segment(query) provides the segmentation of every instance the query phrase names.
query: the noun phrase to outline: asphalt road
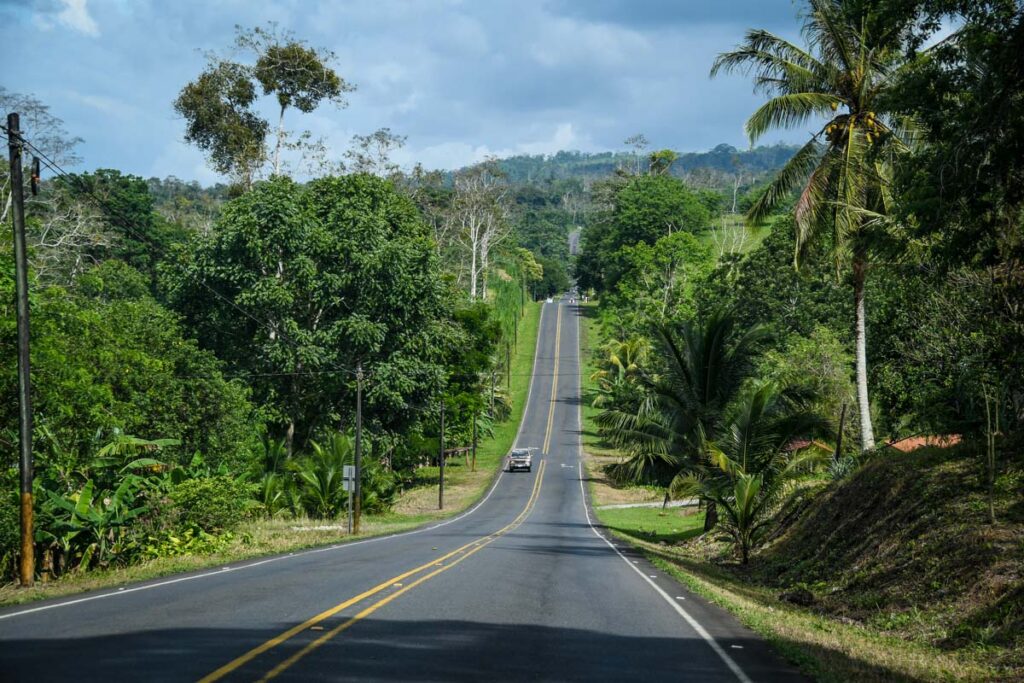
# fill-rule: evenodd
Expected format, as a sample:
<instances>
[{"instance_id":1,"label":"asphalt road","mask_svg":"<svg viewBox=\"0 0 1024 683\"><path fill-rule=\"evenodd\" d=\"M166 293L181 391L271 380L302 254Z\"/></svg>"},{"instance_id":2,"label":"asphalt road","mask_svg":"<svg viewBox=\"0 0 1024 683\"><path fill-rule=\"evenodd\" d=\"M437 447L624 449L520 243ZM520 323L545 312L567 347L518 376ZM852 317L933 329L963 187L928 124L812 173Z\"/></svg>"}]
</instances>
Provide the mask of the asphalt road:
<instances>
[{"instance_id":1,"label":"asphalt road","mask_svg":"<svg viewBox=\"0 0 1024 683\"><path fill-rule=\"evenodd\" d=\"M587 680L797 681L802 678L770 652L764 642L725 613L693 595L591 523L580 466L579 320L577 307L564 301L544 305L530 397L517 445L538 447L533 472L502 473L482 503L456 519L408 533L284 556L0 611L0 679L21 681L340 680L436 681Z\"/></svg>"}]
</instances>

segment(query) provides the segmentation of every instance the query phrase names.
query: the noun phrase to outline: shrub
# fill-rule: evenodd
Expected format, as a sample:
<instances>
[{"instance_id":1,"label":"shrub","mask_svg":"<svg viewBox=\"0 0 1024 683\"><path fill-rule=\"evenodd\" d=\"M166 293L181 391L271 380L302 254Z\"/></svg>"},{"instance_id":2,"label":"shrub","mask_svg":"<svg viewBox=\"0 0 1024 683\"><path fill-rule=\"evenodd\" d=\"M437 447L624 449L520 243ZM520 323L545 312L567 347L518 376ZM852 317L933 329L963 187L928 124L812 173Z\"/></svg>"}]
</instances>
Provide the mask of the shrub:
<instances>
[{"instance_id":1,"label":"shrub","mask_svg":"<svg viewBox=\"0 0 1024 683\"><path fill-rule=\"evenodd\" d=\"M212 477L186 480L174 486L170 493L170 499L179 510L181 525L185 527L195 526L208 533L232 529L247 517L253 505L254 492L251 485L225 476Z\"/></svg>"},{"instance_id":2,"label":"shrub","mask_svg":"<svg viewBox=\"0 0 1024 683\"><path fill-rule=\"evenodd\" d=\"M12 492L12 488L5 488L0 499L0 578L13 574L20 543L20 515L17 494Z\"/></svg>"}]
</instances>

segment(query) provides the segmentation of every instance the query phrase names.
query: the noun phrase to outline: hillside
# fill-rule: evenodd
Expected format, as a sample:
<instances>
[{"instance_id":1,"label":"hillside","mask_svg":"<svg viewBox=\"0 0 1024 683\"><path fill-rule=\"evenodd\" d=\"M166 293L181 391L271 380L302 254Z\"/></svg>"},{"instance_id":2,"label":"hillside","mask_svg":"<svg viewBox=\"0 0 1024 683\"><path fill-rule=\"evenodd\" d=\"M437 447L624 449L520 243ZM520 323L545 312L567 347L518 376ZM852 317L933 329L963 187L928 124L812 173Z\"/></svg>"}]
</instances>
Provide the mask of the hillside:
<instances>
[{"instance_id":1,"label":"hillside","mask_svg":"<svg viewBox=\"0 0 1024 683\"><path fill-rule=\"evenodd\" d=\"M668 547L631 539L656 556L684 570L710 598L739 612L751 626L767 635L818 680L1019 680L1024 673L1024 510L1019 465L996 481L996 525L987 524L987 503L979 472L979 460L959 450L924 449L906 455L888 451L840 482L803 484L774 519L769 541L745 568L736 563L730 549L707 536Z\"/></svg>"},{"instance_id":2,"label":"hillside","mask_svg":"<svg viewBox=\"0 0 1024 683\"><path fill-rule=\"evenodd\" d=\"M598 178L612 175L618 168L635 168L639 161L640 171L646 171L648 164L643 155L639 158L631 152L603 152L591 153L575 151L560 151L551 155L519 155L500 159L499 164L512 182L531 182L575 178ZM701 171L711 174L725 174L731 176L759 177L779 169L793 154L798 147L781 144L762 146L747 150L739 150L729 144L719 144L710 151L681 153L671 169L674 176L687 177Z\"/></svg>"},{"instance_id":3,"label":"hillside","mask_svg":"<svg viewBox=\"0 0 1024 683\"><path fill-rule=\"evenodd\" d=\"M1020 494L1020 473L1005 475L996 482L996 525L987 523L987 506L979 475L979 459L936 449L905 454L887 453L814 499L806 508L783 519L779 537L765 549L752 571L760 582L788 589L800 585L812 593L815 607L834 616L950 650L967 649L990 652L995 660L1019 670L1024 664L1024 504Z\"/></svg>"}]
</instances>

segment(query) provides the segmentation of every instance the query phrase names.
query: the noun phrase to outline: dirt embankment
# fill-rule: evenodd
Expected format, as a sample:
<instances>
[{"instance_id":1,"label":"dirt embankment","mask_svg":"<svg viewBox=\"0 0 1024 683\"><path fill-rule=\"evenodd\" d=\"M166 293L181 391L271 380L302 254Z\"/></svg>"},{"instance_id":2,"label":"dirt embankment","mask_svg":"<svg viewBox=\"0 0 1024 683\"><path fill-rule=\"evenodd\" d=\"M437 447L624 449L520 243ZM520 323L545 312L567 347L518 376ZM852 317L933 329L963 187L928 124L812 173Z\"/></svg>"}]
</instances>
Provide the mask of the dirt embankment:
<instances>
[{"instance_id":1,"label":"dirt embankment","mask_svg":"<svg viewBox=\"0 0 1024 683\"><path fill-rule=\"evenodd\" d=\"M773 539L744 572L748 579L786 591L800 589L813 600L812 608L840 619L949 650L967 650L993 658L1008 669L1024 672L1024 470L1019 462L997 479L995 500L996 524L989 523L981 459L959 450L926 449L915 453L882 455L844 481L786 508Z\"/></svg>"}]
</instances>

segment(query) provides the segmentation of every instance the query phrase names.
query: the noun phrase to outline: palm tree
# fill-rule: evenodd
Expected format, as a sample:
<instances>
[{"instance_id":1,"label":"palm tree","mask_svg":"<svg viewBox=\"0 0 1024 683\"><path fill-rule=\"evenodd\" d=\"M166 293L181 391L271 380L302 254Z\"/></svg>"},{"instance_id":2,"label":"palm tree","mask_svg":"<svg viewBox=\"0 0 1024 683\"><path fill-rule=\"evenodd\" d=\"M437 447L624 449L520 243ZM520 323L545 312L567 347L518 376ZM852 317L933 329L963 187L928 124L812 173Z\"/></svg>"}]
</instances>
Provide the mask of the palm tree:
<instances>
[{"instance_id":1,"label":"palm tree","mask_svg":"<svg viewBox=\"0 0 1024 683\"><path fill-rule=\"evenodd\" d=\"M882 246L891 200L888 190L892 157L907 148L909 132L908 124L883 111L886 96L892 92L901 62L896 30L879 28L852 9L849 0L810 0L803 26L806 50L765 30L749 30L739 48L718 56L710 74L739 70L754 73L755 89L771 96L746 122L746 131L752 143L771 129L801 126L816 117L828 120L789 161L748 212L748 223L759 223L796 189L800 191L795 207L796 243L795 264L798 268L814 243L825 241L832 252L838 273L847 267L851 270L855 304L856 371L862 450L874 448L867 379L865 307L865 281L871 256Z\"/></svg>"},{"instance_id":2,"label":"palm tree","mask_svg":"<svg viewBox=\"0 0 1024 683\"><path fill-rule=\"evenodd\" d=\"M751 548L759 542L785 483L828 458L827 452L815 448L795 449L793 445L798 439L825 435L830 431L828 422L808 408L810 397L771 382L748 385L728 412L717 439L706 444L707 457L711 466L698 476L691 476L677 485L682 489L687 485L714 503L722 512L724 529L733 539L740 553L742 563L747 564Z\"/></svg>"},{"instance_id":3,"label":"palm tree","mask_svg":"<svg viewBox=\"0 0 1024 683\"><path fill-rule=\"evenodd\" d=\"M716 312L702 324L686 323L677 330L659 328L656 348L657 374L640 369L640 379L648 395L636 410L608 409L596 418L608 438L631 456L612 473L620 478L638 481L660 481L677 494L696 494L708 502L705 532L717 524L719 510L723 515L722 526L734 539L745 564L752 546L757 542L784 483L822 455L813 451L794 451L791 446L797 439L822 436L830 432L828 422L809 409L813 397L772 382L751 382L751 360L765 328L738 329L730 313Z\"/></svg>"},{"instance_id":4,"label":"palm tree","mask_svg":"<svg viewBox=\"0 0 1024 683\"><path fill-rule=\"evenodd\" d=\"M732 315L726 312L714 312L701 324L687 321L676 330L665 327L658 328L656 340L657 372L640 371L639 380L646 392L637 405L609 408L598 415L597 422L606 438L630 456L614 473L620 478L634 480L675 478L695 473L706 465L706 444L710 435L718 434L727 409L739 393L750 369L750 361L756 346L767 332L761 326L739 331ZM714 526L714 511L709 511L707 527Z\"/></svg>"},{"instance_id":5,"label":"palm tree","mask_svg":"<svg viewBox=\"0 0 1024 683\"><path fill-rule=\"evenodd\" d=\"M650 350L650 342L646 337L639 336L623 341L612 339L608 341L600 348L605 355L601 362L603 367L591 375L591 380L597 383L597 395L593 401L593 407L621 407L632 404L637 394L639 372L641 367L647 360Z\"/></svg>"}]
</instances>

